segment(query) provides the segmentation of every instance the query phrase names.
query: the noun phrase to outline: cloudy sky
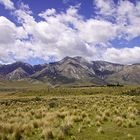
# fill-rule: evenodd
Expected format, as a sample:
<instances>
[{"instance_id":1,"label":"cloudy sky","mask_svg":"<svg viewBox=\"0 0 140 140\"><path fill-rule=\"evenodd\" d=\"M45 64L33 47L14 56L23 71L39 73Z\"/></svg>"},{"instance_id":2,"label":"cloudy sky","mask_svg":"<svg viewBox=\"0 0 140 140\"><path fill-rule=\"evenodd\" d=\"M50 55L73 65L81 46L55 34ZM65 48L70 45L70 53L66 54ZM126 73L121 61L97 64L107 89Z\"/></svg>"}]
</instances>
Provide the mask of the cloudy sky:
<instances>
[{"instance_id":1,"label":"cloudy sky","mask_svg":"<svg viewBox=\"0 0 140 140\"><path fill-rule=\"evenodd\" d=\"M66 56L81 56L89 60L103 60L112 62L125 64L138 63L140 62L140 1L138 0L0 0L0 63L11 63L17 61L22 61L27 62L33 64L43 63L60 60Z\"/></svg>"}]
</instances>

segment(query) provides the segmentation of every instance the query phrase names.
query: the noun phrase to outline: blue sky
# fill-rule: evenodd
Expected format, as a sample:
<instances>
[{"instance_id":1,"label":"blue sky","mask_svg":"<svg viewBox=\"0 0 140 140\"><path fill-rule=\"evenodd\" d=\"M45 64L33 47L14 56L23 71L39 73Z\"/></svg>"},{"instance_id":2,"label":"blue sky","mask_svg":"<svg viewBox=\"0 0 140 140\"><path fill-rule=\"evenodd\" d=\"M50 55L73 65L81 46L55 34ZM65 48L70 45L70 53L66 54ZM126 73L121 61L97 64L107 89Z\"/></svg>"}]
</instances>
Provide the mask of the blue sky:
<instances>
[{"instance_id":1,"label":"blue sky","mask_svg":"<svg viewBox=\"0 0 140 140\"><path fill-rule=\"evenodd\" d=\"M81 56L89 60L101 60L124 64L139 63L140 61L140 27L139 29L140 21L140 0L71 0L25 0L0 0L0 63L11 63L17 61L22 61L27 62L32 64L45 63L59 60L67 56L75 57L76 56Z\"/></svg>"}]
</instances>

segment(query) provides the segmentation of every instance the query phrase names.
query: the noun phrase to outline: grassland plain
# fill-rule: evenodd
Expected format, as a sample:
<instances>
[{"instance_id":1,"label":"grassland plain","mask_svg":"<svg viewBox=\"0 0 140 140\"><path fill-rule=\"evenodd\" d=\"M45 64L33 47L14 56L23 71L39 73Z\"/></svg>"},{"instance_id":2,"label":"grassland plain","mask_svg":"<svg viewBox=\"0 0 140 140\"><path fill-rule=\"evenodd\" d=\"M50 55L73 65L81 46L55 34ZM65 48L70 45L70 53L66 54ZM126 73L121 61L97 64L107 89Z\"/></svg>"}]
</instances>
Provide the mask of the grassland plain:
<instances>
[{"instance_id":1,"label":"grassland plain","mask_svg":"<svg viewBox=\"0 0 140 140\"><path fill-rule=\"evenodd\" d=\"M140 87L136 86L112 87L101 87L75 88L61 87L57 88L49 87L44 84L32 84L21 82L12 82L10 83L0 83L0 139L3 140L43 140L43 139L47 140L51 139L56 140L140 140Z\"/></svg>"}]
</instances>

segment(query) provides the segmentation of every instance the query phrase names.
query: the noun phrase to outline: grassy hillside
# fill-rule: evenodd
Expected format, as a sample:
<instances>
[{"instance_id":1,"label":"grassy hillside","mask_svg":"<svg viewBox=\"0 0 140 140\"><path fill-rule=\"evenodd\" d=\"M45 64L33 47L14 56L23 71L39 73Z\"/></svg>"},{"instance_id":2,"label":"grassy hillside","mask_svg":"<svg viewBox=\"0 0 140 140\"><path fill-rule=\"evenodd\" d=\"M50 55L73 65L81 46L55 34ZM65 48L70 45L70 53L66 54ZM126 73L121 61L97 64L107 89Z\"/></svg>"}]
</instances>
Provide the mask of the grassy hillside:
<instances>
[{"instance_id":1,"label":"grassy hillside","mask_svg":"<svg viewBox=\"0 0 140 140\"><path fill-rule=\"evenodd\" d=\"M45 84L32 84L25 82L15 82L5 83L1 82L0 85L0 139L7 140L18 140L22 139L31 140L39 140L43 139L52 140L114 140L140 140L140 135L139 131L140 129L140 87L136 86L116 87L85 87L81 88L59 87L58 88L50 87Z\"/></svg>"}]
</instances>

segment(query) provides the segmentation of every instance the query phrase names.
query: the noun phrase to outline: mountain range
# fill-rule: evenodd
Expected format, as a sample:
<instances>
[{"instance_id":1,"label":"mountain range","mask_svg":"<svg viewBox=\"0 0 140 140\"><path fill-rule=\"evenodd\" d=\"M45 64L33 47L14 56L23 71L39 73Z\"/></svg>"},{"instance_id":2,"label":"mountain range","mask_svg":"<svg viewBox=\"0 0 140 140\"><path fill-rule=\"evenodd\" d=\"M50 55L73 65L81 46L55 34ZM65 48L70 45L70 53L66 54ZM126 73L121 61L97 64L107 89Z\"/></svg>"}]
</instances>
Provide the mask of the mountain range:
<instances>
[{"instance_id":1,"label":"mountain range","mask_svg":"<svg viewBox=\"0 0 140 140\"><path fill-rule=\"evenodd\" d=\"M0 64L0 80L6 80L10 81L21 80L35 81L44 82L54 85L65 84L84 84L82 85L88 84L101 85L112 84L118 83L126 85L140 85L140 65L138 62L137 64L125 65L107 62L105 61L88 61L85 59L81 57L77 56L78 57L66 57L60 61L47 64L42 64L32 66L32 65L22 62L17 62L10 64L4 65Z\"/></svg>"}]
</instances>

